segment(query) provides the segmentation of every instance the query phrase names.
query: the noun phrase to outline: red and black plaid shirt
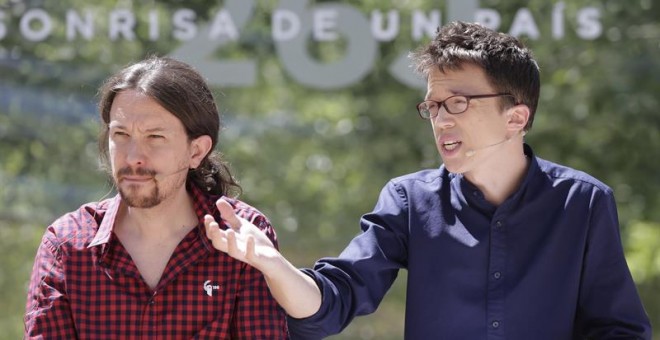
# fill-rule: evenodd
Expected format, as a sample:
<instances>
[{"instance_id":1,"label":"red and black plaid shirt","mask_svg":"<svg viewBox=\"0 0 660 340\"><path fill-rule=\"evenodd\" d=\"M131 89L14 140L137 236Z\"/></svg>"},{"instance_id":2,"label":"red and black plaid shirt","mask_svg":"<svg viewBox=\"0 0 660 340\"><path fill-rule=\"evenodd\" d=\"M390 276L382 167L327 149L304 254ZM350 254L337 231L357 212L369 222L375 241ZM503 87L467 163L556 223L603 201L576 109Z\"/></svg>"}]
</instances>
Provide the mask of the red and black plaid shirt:
<instances>
[{"instance_id":1,"label":"red and black plaid shirt","mask_svg":"<svg viewBox=\"0 0 660 340\"><path fill-rule=\"evenodd\" d=\"M258 270L232 258L214 248L205 235L203 216L210 213L219 221L219 213L214 203L218 197L206 196L193 186L191 192L200 224L187 235L175 249L155 290L150 289L143 280L134 262L113 232L114 221L121 200L119 196L100 202L86 204L79 209L60 218L48 228L38 249L30 282L25 315L25 337L53 339L188 339L192 338L237 339L288 339L284 312L271 296L264 278ZM254 208L238 200L230 200L238 215L254 223L276 244L276 235L267 218Z\"/></svg>"}]
</instances>

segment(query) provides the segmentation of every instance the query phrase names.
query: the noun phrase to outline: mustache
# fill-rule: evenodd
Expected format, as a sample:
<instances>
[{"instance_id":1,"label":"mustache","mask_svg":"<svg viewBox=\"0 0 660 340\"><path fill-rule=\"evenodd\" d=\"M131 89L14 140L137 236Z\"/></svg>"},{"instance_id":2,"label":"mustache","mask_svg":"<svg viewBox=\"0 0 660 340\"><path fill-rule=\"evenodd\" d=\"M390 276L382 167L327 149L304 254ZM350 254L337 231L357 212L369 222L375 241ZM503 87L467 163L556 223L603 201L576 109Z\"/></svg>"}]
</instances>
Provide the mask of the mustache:
<instances>
[{"instance_id":1,"label":"mustache","mask_svg":"<svg viewBox=\"0 0 660 340\"><path fill-rule=\"evenodd\" d=\"M156 175L156 171L152 169L140 168L133 169L133 168L129 166L119 169L117 172L117 177L119 178L125 176L131 176L135 175L140 176L152 176L152 177Z\"/></svg>"}]
</instances>

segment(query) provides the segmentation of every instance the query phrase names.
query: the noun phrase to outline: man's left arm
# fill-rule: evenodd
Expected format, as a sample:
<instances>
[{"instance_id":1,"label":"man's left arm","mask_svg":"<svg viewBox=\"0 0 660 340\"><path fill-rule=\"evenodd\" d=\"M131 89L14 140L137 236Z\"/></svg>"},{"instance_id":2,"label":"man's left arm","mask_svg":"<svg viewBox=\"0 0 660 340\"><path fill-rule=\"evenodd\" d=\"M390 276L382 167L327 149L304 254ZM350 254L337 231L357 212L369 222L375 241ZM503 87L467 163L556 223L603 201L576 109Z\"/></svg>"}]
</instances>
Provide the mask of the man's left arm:
<instances>
[{"instance_id":1,"label":"man's left arm","mask_svg":"<svg viewBox=\"0 0 660 340\"><path fill-rule=\"evenodd\" d=\"M594 193L586 251L584 259L577 319L576 330L581 336L591 339L616 339L620 338L651 339L651 327L649 319L645 312L625 259L619 228L615 199L610 191Z\"/></svg>"}]
</instances>

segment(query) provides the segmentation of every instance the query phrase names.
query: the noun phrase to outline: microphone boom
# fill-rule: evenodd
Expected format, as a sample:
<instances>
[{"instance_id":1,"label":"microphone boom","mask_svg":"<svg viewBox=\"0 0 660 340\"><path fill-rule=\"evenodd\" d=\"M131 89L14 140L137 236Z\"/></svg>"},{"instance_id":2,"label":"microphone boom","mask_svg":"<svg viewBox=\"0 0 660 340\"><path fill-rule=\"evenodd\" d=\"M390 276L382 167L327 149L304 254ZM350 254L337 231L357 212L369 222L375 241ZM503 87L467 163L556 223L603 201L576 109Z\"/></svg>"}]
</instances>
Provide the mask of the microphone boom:
<instances>
[{"instance_id":1,"label":"microphone boom","mask_svg":"<svg viewBox=\"0 0 660 340\"><path fill-rule=\"evenodd\" d=\"M513 136L511 136L499 142L492 144L479 148L469 150L465 152L465 157L470 158L474 156L478 151L482 151L489 148L503 144L508 142L512 140Z\"/></svg>"}]
</instances>

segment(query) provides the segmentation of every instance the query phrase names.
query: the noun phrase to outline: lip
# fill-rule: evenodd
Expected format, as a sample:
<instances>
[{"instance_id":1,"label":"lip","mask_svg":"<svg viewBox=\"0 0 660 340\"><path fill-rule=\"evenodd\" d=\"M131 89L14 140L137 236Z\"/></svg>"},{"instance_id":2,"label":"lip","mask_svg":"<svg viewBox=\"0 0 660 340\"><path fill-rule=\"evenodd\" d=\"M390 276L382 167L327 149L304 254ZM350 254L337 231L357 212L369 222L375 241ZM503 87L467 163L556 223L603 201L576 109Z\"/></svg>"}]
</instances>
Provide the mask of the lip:
<instances>
[{"instance_id":1,"label":"lip","mask_svg":"<svg viewBox=\"0 0 660 340\"><path fill-rule=\"evenodd\" d=\"M459 152L462 147L462 141L457 136L451 135L441 135L437 140L437 147L442 157L451 157L459 153ZM450 151L443 146L447 143L457 143L456 147Z\"/></svg>"},{"instance_id":2,"label":"lip","mask_svg":"<svg viewBox=\"0 0 660 340\"><path fill-rule=\"evenodd\" d=\"M119 182L136 183L143 183L150 182L152 179L152 177L136 176L124 176L119 179Z\"/></svg>"}]
</instances>

